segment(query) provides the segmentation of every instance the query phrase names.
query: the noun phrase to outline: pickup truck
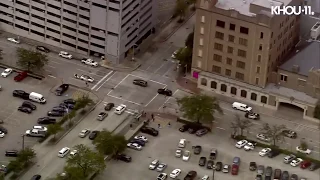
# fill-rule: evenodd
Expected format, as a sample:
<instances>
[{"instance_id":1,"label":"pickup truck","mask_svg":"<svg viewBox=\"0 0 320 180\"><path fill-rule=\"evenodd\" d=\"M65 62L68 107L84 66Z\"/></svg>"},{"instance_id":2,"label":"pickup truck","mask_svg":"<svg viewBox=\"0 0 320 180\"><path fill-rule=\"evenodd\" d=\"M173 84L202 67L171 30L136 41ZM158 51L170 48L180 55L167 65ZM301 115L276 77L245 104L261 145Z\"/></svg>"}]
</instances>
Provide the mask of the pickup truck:
<instances>
[{"instance_id":1,"label":"pickup truck","mask_svg":"<svg viewBox=\"0 0 320 180\"><path fill-rule=\"evenodd\" d=\"M42 131L37 129L33 129L31 130L27 130L26 132L26 136L33 137L45 137L46 136L45 131Z\"/></svg>"},{"instance_id":2,"label":"pickup truck","mask_svg":"<svg viewBox=\"0 0 320 180\"><path fill-rule=\"evenodd\" d=\"M95 67L99 66L98 65L98 63L91 59L84 58L80 61L84 64L89 65Z\"/></svg>"}]
</instances>

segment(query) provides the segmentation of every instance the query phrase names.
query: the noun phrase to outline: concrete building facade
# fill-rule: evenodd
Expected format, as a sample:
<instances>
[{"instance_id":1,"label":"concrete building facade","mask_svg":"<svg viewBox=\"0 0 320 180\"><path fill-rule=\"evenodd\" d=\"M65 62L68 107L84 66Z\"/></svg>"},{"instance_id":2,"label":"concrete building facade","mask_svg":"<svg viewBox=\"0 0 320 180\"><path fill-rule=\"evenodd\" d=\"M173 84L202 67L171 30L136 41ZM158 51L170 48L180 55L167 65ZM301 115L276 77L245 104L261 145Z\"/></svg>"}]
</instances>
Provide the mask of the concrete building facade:
<instances>
[{"instance_id":1,"label":"concrete building facade","mask_svg":"<svg viewBox=\"0 0 320 180\"><path fill-rule=\"evenodd\" d=\"M232 96L240 101L244 101L271 108L276 109L283 103L293 104L303 109L303 116L311 119L317 99L313 94L307 94L289 86L280 86L274 83L278 73L278 67L282 65L299 41L300 16L276 16L271 14L271 6L296 6L303 5L303 1L297 0L282 0L278 1L268 0L200 0L197 5L193 55L192 66L192 75L198 82L198 87L203 90L210 91L228 96Z\"/></svg>"},{"instance_id":2,"label":"concrete building facade","mask_svg":"<svg viewBox=\"0 0 320 180\"><path fill-rule=\"evenodd\" d=\"M143 39L155 29L157 0L2 0L0 3L0 29L8 32L52 45L60 47L68 51L78 52L87 55L104 56L107 61L117 64L124 58L129 50L139 45Z\"/></svg>"}]
</instances>

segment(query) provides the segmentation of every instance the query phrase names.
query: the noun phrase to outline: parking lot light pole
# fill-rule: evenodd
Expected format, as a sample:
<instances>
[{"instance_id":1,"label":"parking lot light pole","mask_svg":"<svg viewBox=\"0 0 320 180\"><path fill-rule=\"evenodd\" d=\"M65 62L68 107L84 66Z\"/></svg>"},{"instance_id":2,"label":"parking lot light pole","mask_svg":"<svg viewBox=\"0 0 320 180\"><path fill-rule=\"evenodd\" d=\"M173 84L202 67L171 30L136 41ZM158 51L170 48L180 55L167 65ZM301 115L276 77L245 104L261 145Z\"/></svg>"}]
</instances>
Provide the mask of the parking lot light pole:
<instances>
[{"instance_id":1,"label":"parking lot light pole","mask_svg":"<svg viewBox=\"0 0 320 180\"><path fill-rule=\"evenodd\" d=\"M212 180L216 179L215 178L215 168L213 168L213 173L212 171L213 175L212 173L213 177L212 175Z\"/></svg>"},{"instance_id":2,"label":"parking lot light pole","mask_svg":"<svg viewBox=\"0 0 320 180\"><path fill-rule=\"evenodd\" d=\"M136 60L135 59L135 48L139 46L136 44L134 44L133 47L133 54L132 61Z\"/></svg>"},{"instance_id":3,"label":"parking lot light pole","mask_svg":"<svg viewBox=\"0 0 320 180\"><path fill-rule=\"evenodd\" d=\"M25 143L24 145L25 141L25 135L24 134L20 135L22 136L22 150L24 150L24 149Z\"/></svg>"}]
</instances>

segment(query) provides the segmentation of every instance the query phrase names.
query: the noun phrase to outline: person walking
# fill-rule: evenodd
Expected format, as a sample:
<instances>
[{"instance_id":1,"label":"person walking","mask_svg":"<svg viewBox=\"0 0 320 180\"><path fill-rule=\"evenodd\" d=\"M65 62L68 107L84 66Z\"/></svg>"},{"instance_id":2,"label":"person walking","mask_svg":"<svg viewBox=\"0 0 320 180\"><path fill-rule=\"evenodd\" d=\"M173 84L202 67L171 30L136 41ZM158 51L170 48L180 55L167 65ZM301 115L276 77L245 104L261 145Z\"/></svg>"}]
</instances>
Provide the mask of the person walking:
<instances>
[{"instance_id":1,"label":"person walking","mask_svg":"<svg viewBox=\"0 0 320 180\"><path fill-rule=\"evenodd\" d=\"M159 130L161 127L161 125L159 123L158 126Z\"/></svg>"},{"instance_id":2,"label":"person walking","mask_svg":"<svg viewBox=\"0 0 320 180\"><path fill-rule=\"evenodd\" d=\"M172 126L171 125L170 121L168 124L168 127Z\"/></svg>"},{"instance_id":3,"label":"person walking","mask_svg":"<svg viewBox=\"0 0 320 180\"><path fill-rule=\"evenodd\" d=\"M153 119L154 122L154 116L155 115L151 114L151 118Z\"/></svg>"}]
</instances>

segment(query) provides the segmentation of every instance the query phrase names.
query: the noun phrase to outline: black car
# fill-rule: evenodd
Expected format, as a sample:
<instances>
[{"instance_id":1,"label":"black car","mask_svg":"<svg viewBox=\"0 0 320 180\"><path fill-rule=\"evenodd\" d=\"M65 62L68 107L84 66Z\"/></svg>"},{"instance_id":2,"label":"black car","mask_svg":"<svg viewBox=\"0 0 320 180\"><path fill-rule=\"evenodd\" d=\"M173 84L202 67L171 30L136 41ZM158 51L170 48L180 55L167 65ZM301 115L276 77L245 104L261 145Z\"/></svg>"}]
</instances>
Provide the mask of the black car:
<instances>
[{"instance_id":1,"label":"black car","mask_svg":"<svg viewBox=\"0 0 320 180\"><path fill-rule=\"evenodd\" d=\"M18 106L18 111L19 111L29 114L32 112L32 109L31 109L27 107L20 106L19 108Z\"/></svg>"},{"instance_id":2,"label":"black car","mask_svg":"<svg viewBox=\"0 0 320 180\"><path fill-rule=\"evenodd\" d=\"M203 129L199 129L201 130L196 131L196 135L200 137L208 133L209 132L208 129L204 128Z\"/></svg>"},{"instance_id":3,"label":"black car","mask_svg":"<svg viewBox=\"0 0 320 180\"><path fill-rule=\"evenodd\" d=\"M105 106L105 110L108 111L109 111L114 107L114 103L109 103Z\"/></svg>"},{"instance_id":4,"label":"black car","mask_svg":"<svg viewBox=\"0 0 320 180\"><path fill-rule=\"evenodd\" d=\"M54 111L50 111L46 113L48 114L46 115L53 117L63 117L64 115L64 113L62 112Z\"/></svg>"},{"instance_id":5,"label":"black car","mask_svg":"<svg viewBox=\"0 0 320 180\"><path fill-rule=\"evenodd\" d=\"M64 84L60 85L55 91L55 93L57 96L61 96L64 92L68 90L69 86L69 84Z\"/></svg>"},{"instance_id":6,"label":"black car","mask_svg":"<svg viewBox=\"0 0 320 180\"><path fill-rule=\"evenodd\" d=\"M281 176L281 180L289 180L289 172L287 171L283 171Z\"/></svg>"},{"instance_id":7,"label":"black car","mask_svg":"<svg viewBox=\"0 0 320 180\"><path fill-rule=\"evenodd\" d=\"M18 155L18 151L16 150L9 150L5 151L5 156L10 157L17 157Z\"/></svg>"},{"instance_id":8,"label":"black car","mask_svg":"<svg viewBox=\"0 0 320 180\"><path fill-rule=\"evenodd\" d=\"M145 146L145 141L138 139L134 139L129 142L131 143L136 143L142 146Z\"/></svg>"},{"instance_id":9,"label":"black car","mask_svg":"<svg viewBox=\"0 0 320 180\"><path fill-rule=\"evenodd\" d=\"M22 107L26 107L32 109L32 110L36 110L37 106L36 108L36 105L35 105L29 101L25 101L22 103Z\"/></svg>"},{"instance_id":10,"label":"black car","mask_svg":"<svg viewBox=\"0 0 320 180\"><path fill-rule=\"evenodd\" d=\"M221 171L223 166L222 162L217 162L215 167L215 171Z\"/></svg>"},{"instance_id":11,"label":"black car","mask_svg":"<svg viewBox=\"0 0 320 180\"><path fill-rule=\"evenodd\" d=\"M294 139L297 138L297 133L291 130L283 130L282 133L284 136Z\"/></svg>"},{"instance_id":12,"label":"black car","mask_svg":"<svg viewBox=\"0 0 320 180\"><path fill-rule=\"evenodd\" d=\"M25 100L29 100L29 95L31 94L24 92L26 91L20 90L14 90L13 92L13 96L16 97L17 97L21 98Z\"/></svg>"},{"instance_id":13,"label":"black car","mask_svg":"<svg viewBox=\"0 0 320 180\"><path fill-rule=\"evenodd\" d=\"M9 133L8 132L8 130L2 126L0 126L0 131L4 133L5 134Z\"/></svg>"},{"instance_id":14,"label":"black car","mask_svg":"<svg viewBox=\"0 0 320 180\"><path fill-rule=\"evenodd\" d=\"M76 104L76 100L72 99L67 99L62 102L66 104L71 104L75 105Z\"/></svg>"},{"instance_id":15,"label":"black car","mask_svg":"<svg viewBox=\"0 0 320 180\"><path fill-rule=\"evenodd\" d=\"M257 174L255 180L263 180L262 177L262 175L261 174Z\"/></svg>"},{"instance_id":16,"label":"black car","mask_svg":"<svg viewBox=\"0 0 320 180\"><path fill-rule=\"evenodd\" d=\"M207 160L206 157L200 157L199 162L199 166L205 166Z\"/></svg>"},{"instance_id":17,"label":"black car","mask_svg":"<svg viewBox=\"0 0 320 180\"><path fill-rule=\"evenodd\" d=\"M154 136L158 136L159 132L159 131L153 128L144 126L139 130L143 133L148 134Z\"/></svg>"},{"instance_id":18,"label":"black car","mask_svg":"<svg viewBox=\"0 0 320 180\"><path fill-rule=\"evenodd\" d=\"M312 163L309 168L310 171L313 171L319 168L320 166L320 165L316 163ZM3 132L1 129L0 130Z\"/></svg>"},{"instance_id":19,"label":"black car","mask_svg":"<svg viewBox=\"0 0 320 180\"><path fill-rule=\"evenodd\" d=\"M274 150L272 150L266 155L270 158L272 158L278 156L280 153L280 151L276 150L272 149Z\"/></svg>"},{"instance_id":20,"label":"black car","mask_svg":"<svg viewBox=\"0 0 320 180\"><path fill-rule=\"evenodd\" d=\"M292 174L290 178L290 180L298 180L298 176L296 174Z\"/></svg>"},{"instance_id":21,"label":"black car","mask_svg":"<svg viewBox=\"0 0 320 180\"><path fill-rule=\"evenodd\" d=\"M189 171L185 177L184 180L192 180L197 176L197 172L195 171Z\"/></svg>"},{"instance_id":22,"label":"black car","mask_svg":"<svg viewBox=\"0 0 320 180\"><path fill-rule=\"evenodd\" d=\"M53 107L52 110L52 111L57 112L63 112L64 113L68 111L68 110L69 109L65 108L59 106L55 106L57 107Z\"/></svg>"},{"instance_id":23,"label":"black car","mask_svg":"<svg viewBox=\"0 0 320 180\"><path fill-rule=\"evenodd\" d=\"M214 161L212 160L208 160L207 164L206 168L207 166L207 169L213 169L214 163Z\"/></svg>"},{"instance_id":24,"label":"black car","mask_svg":"<svg viewBox=\"0 0 320 180\"><path fill-rule=\"evenodd\" d=\"M56 123L56 119L48 117L41 117L43 118L39 118L37 122L39 123L37 124L55 124Z\"/></svg>"},{"instance_id":25,"label":"black car","mask_svg":"<svg viewBox=\"0 0 320 180\"><path fill-rule=\"evenodd\" d=\"M202 147L198 145L197 146L193 146L193 153L196 154L200 154L202 150Z\"/></svg>"},{"instance_id":26,"label":"black car","mask_svg":"<svg viewBox=\"0 0 320 180\"><path fill-rule=\"evenodd\" d=\"M166 88L161 88L163 89L158 89L157 93L158 91L158 94L161 94L167 96L172 96L172 91Z\"/></svg>"},{"instance_id":27,"label":"black car","mask_svg":"<svg viewBox=\"0 0 320 180\"><path fill-rule=\"evenodd\" d=\"M43 46L37 46L36 49L43 52L48 53L51 51L47 48Z\"/></svg>"},{"instance_id":28,"label":"black car","mask_svg":"<svg viewBox=\"0 0 320 180\"><path fill-rule=\"evenodd\" d=\"M188 130L189 128L190 127L186 124L183 125L183 126L179 128L180 133L181 132L184 132Z\"/></svg>"},{"instance_id":29,"label":"black car","mask_svg":"<svg viewBox=\"0 0 320 180\"><path fill-rule=\"evenodd\" d=\"M73 104L69 104L61 103L60 102L59 107L61 107L65 109L74 109L74 105Z\"/></svg>"},{"instance_id":30,"label":"black car","mask_svg":"<svg viewBox=\"0 0 320 180\"><path fill-rule=\"evenodd\" d=\"M89 136L89 139L92 140L93 140L98 136L99 132L100 131L92 131Z\"/></svg>"},{"instance_id":31,"label":"black car","mask_svg":"<svg viewBox=\"0 0 320 180\"><path fill-rule=\"evenodd\" d=\"M135 79L134 81L133 79L133 84L144 87L147 87L148 85L147 81L140 79Z\"/></svg>"},{"instance_id":32,"label":"black car","mask_svg":"<svg viewBox=\"0 0 320 180\"><path fill-rule=\"evenodd\" d=\"M116 154L116 159L119 160L126 162L131 162L132 160L132 158L131 157L124 154L118 154L117 156Z\"/></svg>"},{"instance_id":33,"label":"black car","mask_svg":"<svg viewBox=\"0 0 320 180\"><path fill-rule=\"evenodd\" d=\"M265 172L265 179L266 179L270 178L271 179L273 172L273 171L272 167L268 166L267 165Z\"/></svg>"},{"instance_id":34,"label":"black car","mask_svg":"<svg viewBox=\"0 0 320 180\"><path fill-rule=\"evenodd\" d=\"M37 175L39 174L35 175L30 179L33 180L40 180L41 179L41 175Z\"/></svg>"},{"instance_id":35,"label":"black car","mask_svg":"<svg viewBox=\"0 0 320 180\"><path fill-rule=\"evenodd\" d=\"M257 169L257 166L256 162L250 162L249 165L249 170L254 171Z\"/></svg>"}]
</instances>

